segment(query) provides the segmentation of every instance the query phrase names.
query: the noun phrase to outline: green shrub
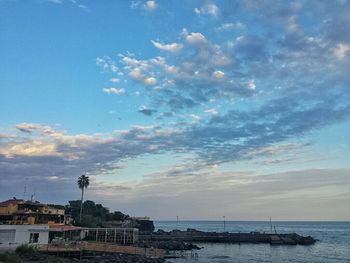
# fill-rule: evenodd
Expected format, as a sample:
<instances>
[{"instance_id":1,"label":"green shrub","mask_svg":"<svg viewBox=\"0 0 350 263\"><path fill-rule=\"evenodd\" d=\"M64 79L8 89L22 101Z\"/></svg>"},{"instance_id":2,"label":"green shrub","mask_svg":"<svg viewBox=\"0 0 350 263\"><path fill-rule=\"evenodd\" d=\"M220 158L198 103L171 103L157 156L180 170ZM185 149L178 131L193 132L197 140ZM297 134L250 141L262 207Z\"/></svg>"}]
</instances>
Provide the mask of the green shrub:
<instances>
[{"instance_id":1,"label":"green shrub","mask_svg":"<svg viewBox=\"0 0 350 263\"><path fill-rule=\"evenodd\" d=\"M1 262L10 263L20 263L20 260L17 255L16 255L12 253L4 253L0 254L0 260Z\"/></svg>"},{"instance_id":2,"label":"green shrub","mask_svg":"<svg viewBox=\"0 0 350 263\"><path fill-rule=\"evenodd\" d=\"M16 254L20 256L25 256L35 254L37 251L35 247L33 246L31 246L27 244L23 244L23 245L17 247L15 251Z\"/></svg>"}]
</instances>

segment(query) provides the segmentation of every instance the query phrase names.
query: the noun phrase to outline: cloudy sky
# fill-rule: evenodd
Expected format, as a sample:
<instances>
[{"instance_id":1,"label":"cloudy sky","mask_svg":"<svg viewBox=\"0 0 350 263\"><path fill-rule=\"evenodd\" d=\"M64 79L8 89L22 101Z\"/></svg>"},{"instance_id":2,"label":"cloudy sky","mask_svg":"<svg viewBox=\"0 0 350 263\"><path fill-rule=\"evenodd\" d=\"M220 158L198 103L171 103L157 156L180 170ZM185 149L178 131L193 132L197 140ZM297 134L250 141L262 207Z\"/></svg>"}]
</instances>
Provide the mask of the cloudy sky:
<instances>
[{"instance_id":1,"label":"cloudy sky","mask_svg":"<svg viewBox=\"0 0 350 263\"><path fill-rule=\"evenodd\" d=\"M69 200L81 197L76 182L78 176L84 173L90 176L91 184L85 196L114 209L138 216L148 215L155 219L221 219L224 214L228 220L266 220L270 217L276 220L350 220L350 0L323 1L229 0L159 0L155 1L95 0L0 0L0 195L0 199L29 197L33 192L41 202L65 204Z\"/></svg>"}]
</instances>

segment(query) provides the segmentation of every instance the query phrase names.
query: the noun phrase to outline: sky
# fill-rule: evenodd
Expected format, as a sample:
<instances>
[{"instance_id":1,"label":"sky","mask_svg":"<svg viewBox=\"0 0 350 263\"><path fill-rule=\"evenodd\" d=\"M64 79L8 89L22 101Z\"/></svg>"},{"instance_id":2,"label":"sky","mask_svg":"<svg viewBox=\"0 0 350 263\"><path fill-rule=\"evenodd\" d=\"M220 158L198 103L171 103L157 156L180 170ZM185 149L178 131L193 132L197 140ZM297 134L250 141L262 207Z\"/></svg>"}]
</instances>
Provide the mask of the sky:
<instances>
[{"instance_id":1,"label":"sky","mask_svg":"<svg viewBox=\"0 0 350 263\"><path fill-rule=\"evenodd\" d=\"M64 204L81 197L76 181L81 174L89 175L90 185L86 192L86 198L134 216L149 216L153 219L178 219L229 220L305 220L350 220L350 0L323 1L231 0L158 0L154 1L102 0L0 0L0 177L0 201L14 197L29 199L33 193L40 202Z\"/></svg>"}]
</instances>

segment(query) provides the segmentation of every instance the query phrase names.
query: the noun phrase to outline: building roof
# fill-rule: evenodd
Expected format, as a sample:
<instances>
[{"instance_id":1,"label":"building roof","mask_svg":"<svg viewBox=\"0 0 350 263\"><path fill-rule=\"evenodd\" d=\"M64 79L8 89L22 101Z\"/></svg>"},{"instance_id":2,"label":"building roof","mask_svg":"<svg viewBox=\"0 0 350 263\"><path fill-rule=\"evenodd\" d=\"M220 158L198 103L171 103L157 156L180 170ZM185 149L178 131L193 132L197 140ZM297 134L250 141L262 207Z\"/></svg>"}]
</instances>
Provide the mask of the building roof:
<instances>
[{"instance_id":1,"label":"building roof","mask_svg":"<svg viewBox=\"0 0 350 263\"><path fill-rule=\"evenodd\" d=\"M82 228L80 227L68 225L50 225L50 232L61 232L70 231L81 230Z\"/></svg>"},{"instance_id":2,"label":"building roof","mask_svg":"<svg viewBox=\"0 0 350 263\"><path fill-rule=\"evenodd\" d=\"M21 202L25 202L24 201L23 199L10 199L3 202L0 202L0 207L6 207L10 205L11 204L17 204Z\"/></svg>"}]
</instances>

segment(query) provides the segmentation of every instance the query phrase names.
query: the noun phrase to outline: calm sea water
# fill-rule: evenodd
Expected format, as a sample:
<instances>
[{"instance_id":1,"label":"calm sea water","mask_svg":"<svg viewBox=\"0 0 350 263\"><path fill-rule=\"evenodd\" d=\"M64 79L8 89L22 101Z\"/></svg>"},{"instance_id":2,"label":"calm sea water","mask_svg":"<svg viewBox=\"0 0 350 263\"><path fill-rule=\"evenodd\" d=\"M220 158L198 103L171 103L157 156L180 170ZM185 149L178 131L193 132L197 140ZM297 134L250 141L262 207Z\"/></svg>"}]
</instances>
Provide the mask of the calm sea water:
<instances>
[{"instance_id":1,"label":"calm sea water","mask_svg":"<svg viewBox=\"0 0 350 263\"><path fill-rule=\"evenodd\" d=\"M185 263L212 262L216 263L241 262L271 262L275 263L292 262L304 262L319 263L332 262L339 263L350 262L350 222L273 222L277 232L282 233L290 233L295 232L302 235L310 235L319 240L315 245L307 246L271 246L267 244L228 244L196 243L204 249L185 253L185 257L180 259L171 259L170 262L179 263ZM189 228L205 231L213 231L220 232L224 231L224 225L222 221L178 221L156 221L155 224L156 229L162 229L168 231L175 229L185 230ZM266 232L270 231L270 222L226 221L225 230L229 232L249 232L253 231Z\"/></svg>"}]
</instances>

